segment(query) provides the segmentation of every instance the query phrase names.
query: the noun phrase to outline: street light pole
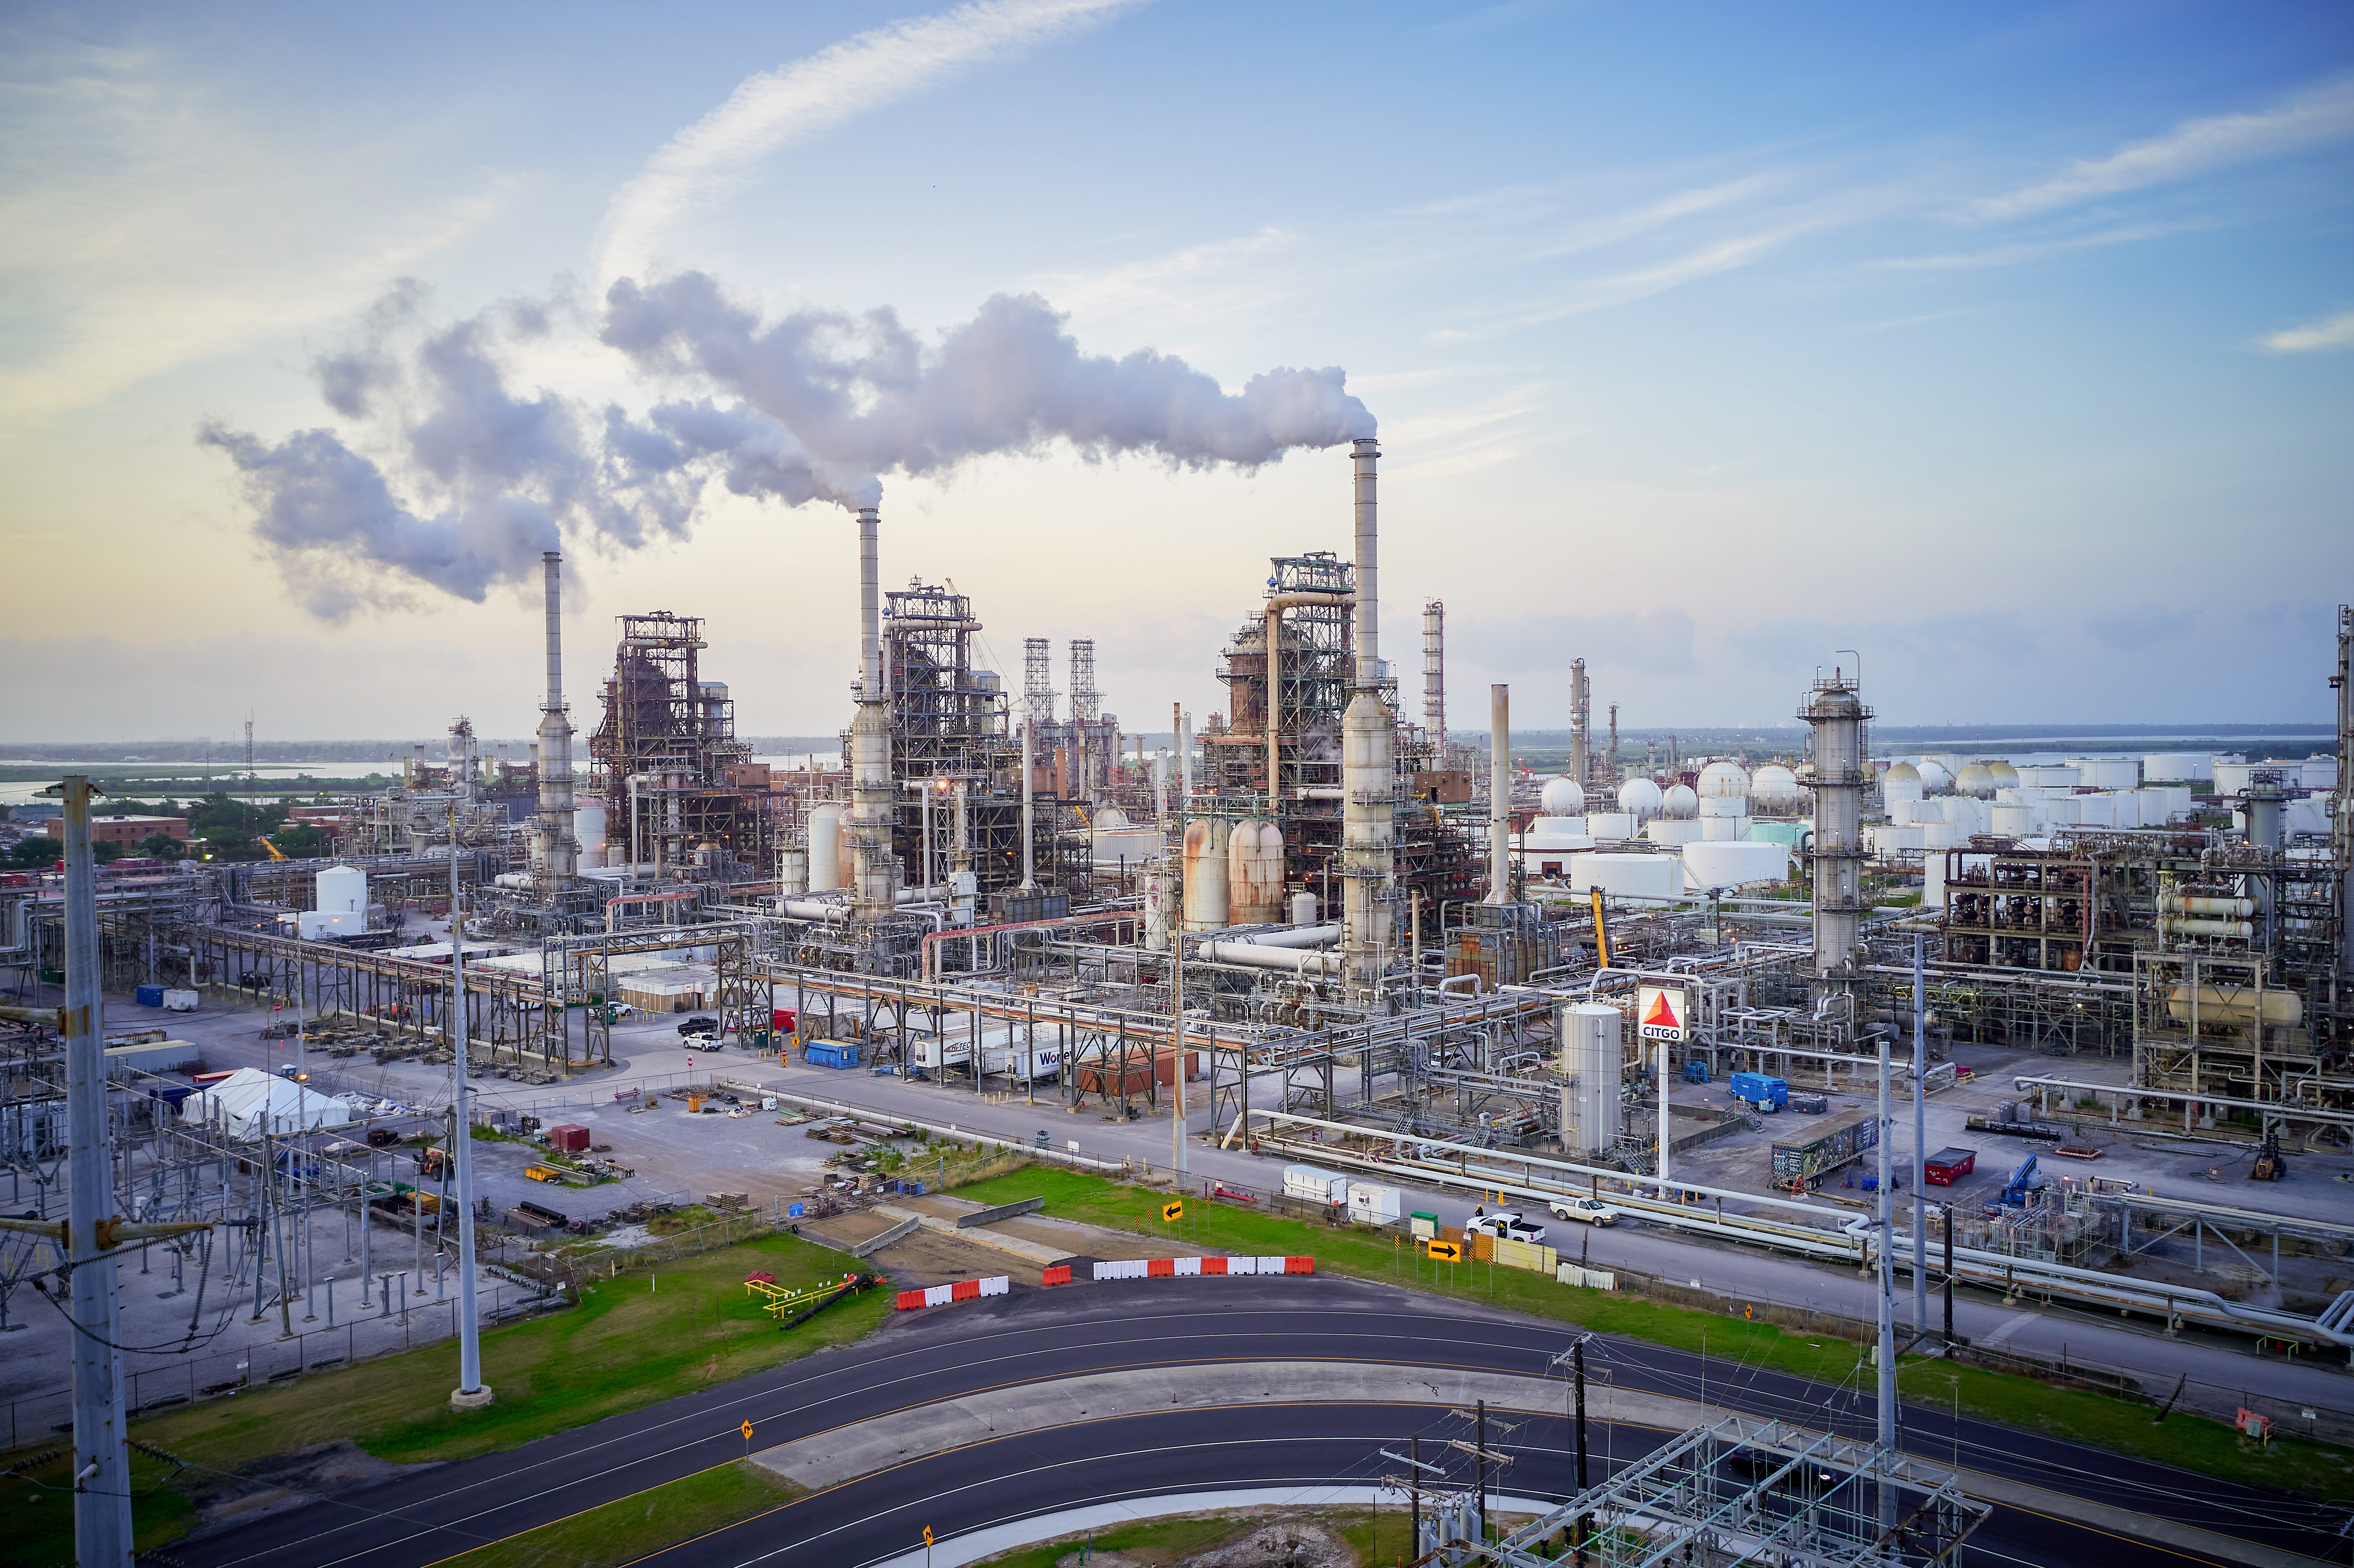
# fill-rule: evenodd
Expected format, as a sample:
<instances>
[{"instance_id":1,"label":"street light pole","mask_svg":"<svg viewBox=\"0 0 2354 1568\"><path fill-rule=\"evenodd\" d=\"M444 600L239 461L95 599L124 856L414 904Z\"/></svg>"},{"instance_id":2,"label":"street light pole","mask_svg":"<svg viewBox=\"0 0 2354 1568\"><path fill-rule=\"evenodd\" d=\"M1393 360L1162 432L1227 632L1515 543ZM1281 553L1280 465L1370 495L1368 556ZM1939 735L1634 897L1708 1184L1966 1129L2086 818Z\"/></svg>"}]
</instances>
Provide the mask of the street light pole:
<instances>
[{"instance_id":1,"label":"street light pole","mask_svg":"<svg viewBox=\"0 0 2354 1568\"><path fill-rule=\"evenodd\" d=\"M459 1219L459 1294L456 1311L461 1359L460 1387L450 1395L452 1410L480 1409L493 1403L493 1390L482 1383L474 1226L474 1202L471 1170L471 1122L468 1079L469 1027L463 959L463 917L459 891L459 831L453 806L451 842L451 923L453 1012L452 1025L452 1118L454 1133L450 1162L454 1177Z\"/></svg>"}]
</instances>

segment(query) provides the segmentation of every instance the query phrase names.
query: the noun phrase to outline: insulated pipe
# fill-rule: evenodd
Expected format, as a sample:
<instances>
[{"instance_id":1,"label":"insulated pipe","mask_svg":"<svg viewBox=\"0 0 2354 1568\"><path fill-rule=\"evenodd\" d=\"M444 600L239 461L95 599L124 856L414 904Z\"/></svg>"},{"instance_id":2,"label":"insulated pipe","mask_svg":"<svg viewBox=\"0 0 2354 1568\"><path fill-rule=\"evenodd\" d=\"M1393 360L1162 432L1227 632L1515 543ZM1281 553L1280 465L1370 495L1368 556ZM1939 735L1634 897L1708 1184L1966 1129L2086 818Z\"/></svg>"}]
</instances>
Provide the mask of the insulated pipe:
<instances>
[{"instance_id":1,"label":"insulated pipe","mask_svg":"<svg viewBox=\"0 0 2354 1568\"><path fill-rule=\"evenodd\" d=\"M1509 841L1511 797L1509 713L1509 685L1491 684L1490 815L1490 888L1485 902L1492 906L1510 902Z\"/></svg>"},{"instance_id":2,"label":"insulated pipe","mask_svg":"<svg viewBox=\"0 0 2354 1568\"><path fill-rule=\"evenodd\" d=\"M1281 662L1279 640L1280 610L1296 606L1325 606L1353 607L1356 601L1354 594L1304 592L1270 596L1264 609L1264 639L1267 694L1263 718L1267 761L1267 816L1276 817L1279 797L1279 727ZM1364 525L1361 508L1361 528Z\"/></svg>"},{"instance_id":3,"label":"insulated pipe","mask_svg":"<svg viewBox=\"0 0 2354 1568\"><path fill-rule=\"evenodd\" d=\"M1344 927L1337 923L1264 929L1220 938L1234 943L1275 948L1295 948L1330 946L1342 938Z\"/></svg>"},{"instance_id":4,"label":"insulated pipe","mask_svg":"<svg viewBox=\"0 0 2354 1568\"><path fill-rule=\"evenodd\" d=\"M1235 940L1217 939L1200 942L1193 951L1195 961L1289 970L1298 973L1329 974L1340 971L1346 957L1310 949L1270 947Z\"/></svg>"}]
</instances>

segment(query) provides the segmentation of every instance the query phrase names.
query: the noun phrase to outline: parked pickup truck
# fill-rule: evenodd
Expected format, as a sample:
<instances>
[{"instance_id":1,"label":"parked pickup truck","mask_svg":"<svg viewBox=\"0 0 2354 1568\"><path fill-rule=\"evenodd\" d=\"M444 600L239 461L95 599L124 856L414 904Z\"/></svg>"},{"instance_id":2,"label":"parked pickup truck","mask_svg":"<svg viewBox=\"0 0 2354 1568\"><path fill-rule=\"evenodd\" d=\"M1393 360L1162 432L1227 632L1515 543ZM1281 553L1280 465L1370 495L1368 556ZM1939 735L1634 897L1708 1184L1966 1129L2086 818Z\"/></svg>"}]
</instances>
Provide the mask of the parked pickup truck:
<instances>
[{"instance_id":1,"label":"parked pickup truck","mask_svg":"<svg viewBox=\"0 0 2354 1568\"><path fill-rule=\"evenodd\" d=\"M1558 1200L1549 1202L1549 1210L1555 1217L1605 1226L1614 1224L1619 1216L1619 1211L1597 1199L1590 1198Z\"/></svg>"},{"instance_id":2,"label":"parked pickup truck","mask_svg":"<svg viewBox=\"0 0 2354 1568\"><path fill-rule=\"evenodd\" d=\"M1492 1214L1477 1212L1465 1227L1467 1231L1484 1234L1534 1245L1542 1244L1545 1234L1544 1227L1526 1222L1520 1213L1512 1211L1500 1211Z\"/></svg>"}]
</instances>

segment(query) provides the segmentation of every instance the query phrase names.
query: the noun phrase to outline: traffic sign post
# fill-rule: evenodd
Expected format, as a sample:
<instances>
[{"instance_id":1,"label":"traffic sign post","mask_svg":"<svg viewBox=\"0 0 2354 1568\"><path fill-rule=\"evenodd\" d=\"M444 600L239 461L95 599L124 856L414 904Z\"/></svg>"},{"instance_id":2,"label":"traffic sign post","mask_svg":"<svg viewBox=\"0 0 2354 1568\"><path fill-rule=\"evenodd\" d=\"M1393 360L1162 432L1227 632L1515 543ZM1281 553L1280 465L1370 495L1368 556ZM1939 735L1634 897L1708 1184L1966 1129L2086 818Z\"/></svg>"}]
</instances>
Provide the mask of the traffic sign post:
<instances>
[{"instance_id":1,"label":"traffic sign post","mask_svg":"<svg viewBox=\"0 0 2354 1568\"><path fill-rule=\"evenodd\" d=\"M1180 1200L1165 1203L1161 1210L1161 1217L1165 1223L1174 1224L1182 1217L1184 1203Z\"/></svg>"}]
</instances>

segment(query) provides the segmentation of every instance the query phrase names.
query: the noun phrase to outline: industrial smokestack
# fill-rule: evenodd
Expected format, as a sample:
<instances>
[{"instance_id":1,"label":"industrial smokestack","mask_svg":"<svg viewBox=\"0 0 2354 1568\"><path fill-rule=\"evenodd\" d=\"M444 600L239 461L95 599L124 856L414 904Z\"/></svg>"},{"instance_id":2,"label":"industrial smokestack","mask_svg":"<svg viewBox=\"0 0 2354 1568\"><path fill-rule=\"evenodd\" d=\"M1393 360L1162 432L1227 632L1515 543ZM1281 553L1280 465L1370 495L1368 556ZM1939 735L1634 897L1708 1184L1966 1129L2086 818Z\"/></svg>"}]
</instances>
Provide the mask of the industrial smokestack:
<instances>
[{"instance_id":1,"label":"industrial smokestack","mask_svg":"<svg viewBox=\"0 0 2354 1568\"><path fill-rule=\"evenodd\" d=\"M1447 740L1444 665L1444 602L1434 599L1426 602L1424 613L1424 717L1426 729L1437 748L1443 767Z\"/></svg>"},{"instance_id":2,"label":"industrial smokestack","mask_svg":"<svg viewBox=\"0 0 2354 1568\"><path fill-rule=\"evenodd\" d=\"M1491 684L1490 812L1490 887L1485 902L1494 906L1510 902L1509 844L1511 805L1509 685Z\"/></svg>"},{"instance_id":3,"label":"industrial smokestack","mask_svg":"<svg viewBox=\"0 0 2354 1568\"><path fill-rule=\"evenodd\" d=\"M1343 718L1342 749L1343 815L1343 937L1350 979L1360 991L1376 990L1394 945L1394 721L1378 691L1381 679L1377 620L1376 441L1362 438L1353 442L1356 573L1353 615L1356 655L1354 688Z\"/></svg>"},{"instance_id":4,"label":"industrial smokestack","mask_svg":"<svg viewBox=\"0 0 2354 1568\"><path fill-rule=\"evenodd\" d=\"M887 703L881 650L878 552L879 515L875 507L859 509L862 660L858 707L852 732L854 807L852 841L857 914L864 920L877 920L894 913L897 901L899 869L893 845L892 825L896 801L891 774Z\"/></svg>"},{"instance_id":5,"label":"industrial smokestack","mask_svg":"<svg viewBox=\"0 0 2354 1568\"><path fill-rule=\"evenodd\" d=\"M539 733L539 821L534 839L535 881L542 896L550 896L570 885L576 878L578 856L570 750L572 732L562 692L561 660L561 552L543 553L546 672L546 694Z\"/></svg>"}]
</instances>

